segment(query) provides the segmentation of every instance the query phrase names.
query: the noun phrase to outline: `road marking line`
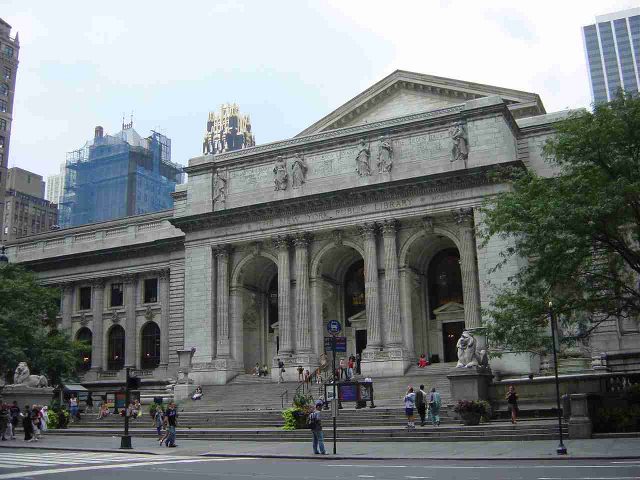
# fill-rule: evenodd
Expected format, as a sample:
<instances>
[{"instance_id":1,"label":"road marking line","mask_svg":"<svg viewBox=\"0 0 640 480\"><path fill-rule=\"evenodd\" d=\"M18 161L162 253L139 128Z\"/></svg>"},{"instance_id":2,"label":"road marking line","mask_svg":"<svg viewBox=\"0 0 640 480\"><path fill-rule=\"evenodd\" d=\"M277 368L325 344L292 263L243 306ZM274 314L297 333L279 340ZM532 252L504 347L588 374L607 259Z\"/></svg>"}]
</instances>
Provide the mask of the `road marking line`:
<instances>
[{"instance_id":1,"label":"road marking line","mask_svg":"<svg viewBox=\"0 0 640 480\"><path fill-rule=\"evenodd\" d=\"M0 463L0 468L12 469L13 468L21 468L21 466L20 465L10 464L6 464Z\"/></svg>"},{"instance_id":2,"label":"road marking line","mask_svg":"<svg viewBox=\"0 0 640 480\"><path fill-rule=\"evenodd\" d=\"M375 476L371 475L358 475L358 478L375 478Z\"/></svg>"},{"instance_id":3,"label":"road marking line","mask_svg":"<svg viewBox=\"0 0 640 480\"><path fill-rule=\"evenodd\" d=\"M552 469L569 468L574 469L585 468L589 469L600 468L605 468L610 469L615 468L619 469L624 468L640 468L640 464L625 465L541 465L527 465L526 468L537 469ZM497 470L508 469L520 469L524 466L514 465L463 466L447 465L430 465L428 466L411 467L413 468L436 469L485 469L489 470L493 469ZM328 467L344 467L367 468L377 469L380 468L409 468L408 466L402 465L373 465L341 464L329 464ZM580 460L578 457L576 460Z\"/></svg>"},{"instance_id":4,"label":"road marking line","mask_svg":"<svg viewBox=\"0 0 640 480\"><path fill-rule=\"evenodd\" d=\"M151 461L119 464L112 464L97 465L51 469L47 469L34 471L5 474L0 474L0 480L5 480L19 478L52 474L105 469L127 468L145 466L157 465L170 463L174 464L204 462L216 462L246 460L255 460L255 457L235 457L233 458L198 458L178 460Z\"/></svg>"},{"instance_id":5,"label":"road marking line","mask_svg":"<svg viewBox=\"0 0 640 480\"><path fill-rule=\"evenodd\" d=\"M539 477L538 480L636 480L640 479L640 477L577 477L573 478L561 477Z\"/></svg>"},{"instance_id":6,"label":"road marking line","mask_svg":"<svg viewBox=\"0 0 640 480\"><path fill-rule=\"evenodd\" d=\"M403 465L367 465L345 464L330 464L326 466L333 467L345 467L368 468L408 468L407 466Z\"/></svg>"},{"instance_id":7,"label":"road marking line","mask_svg":"<svg viewBox=\"0 0 640 480\"><path fill-rule=\"evenodd\" d=\"M407 476L404 478L411 479L429 479L432 477L418 476Z\"/></svg>"}]
</instances>

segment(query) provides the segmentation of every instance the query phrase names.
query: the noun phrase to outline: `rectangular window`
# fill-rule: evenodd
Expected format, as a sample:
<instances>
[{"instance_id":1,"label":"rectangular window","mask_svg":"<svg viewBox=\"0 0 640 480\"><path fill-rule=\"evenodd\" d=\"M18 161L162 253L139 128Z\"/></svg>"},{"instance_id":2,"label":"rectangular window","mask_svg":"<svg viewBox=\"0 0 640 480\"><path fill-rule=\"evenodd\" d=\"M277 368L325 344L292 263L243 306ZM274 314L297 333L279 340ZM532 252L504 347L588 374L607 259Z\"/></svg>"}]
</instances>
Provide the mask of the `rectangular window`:
<instances>
[{"instance_id":1,"label":"rectangular window","mask_svg":"<svg viewBox=\"0 0 640 480\"><path fill-rule=\"evenodd\" d=\"M123 283L112 283L111 286L111 293L110 306L112 307L123 306Z\"/></svg>"},{"instance_id":2,"label":"rectangular window","mask_svg":"<svg viewBox=\"0 0 640 480\"><path fill-rule=\"evenodd\" d=\"M2 131L6 131L7 127L7 123L5 119L0 119L0 130Z\"/></svg>"},{"instance_id":3,"label":"rectangular window","mask_svg":"<svg viewBox=\"0 0 640 480\"><path fill-rule=\"evenodd\" d=\"M0 112L7 112L7 109L8 105L6 101L1 99L0 100Z\"/></svg>"},{"instance_id":4,"label":"rectangular window","mask_svg":"<svg viewBox=\"0 0 640 480\"><path fill-rule=\"evenodd\" d=\"M156 277L151 279L144 279L144 303L157 303L157 298L158 282Z\"/></svg>"},{"instance_id":5,"label":"rectangular window","mask_svg":"<svg viewBox=\"0 0 640 480\"><path fill-rule=\"evenodd\" d=\"M13 57L14 51L14 50L11 46L7 45L5 45L5 47L4 52L7 57Z\"/></svg>"},{"instance_id":6,"label":"rectangular window","mask_svg":"<svg viewBox=\"0 0 640 480\"><path fill-rule=\"evenodd\" d=\"M81 287L79 290L79 310L87 310L91 309L91 287Z\"/></svg>"},{"instance_id":7,"label":"rectangular window","mask_svg":"<svg viewBox=\"0 0 640 480\"><path fill-rule=\"evenodd\" d=\"M5 138L4 136L0 136L0 147L4 147L5 143Z\"/></svg>"},{"instance_id":8,"label":"rectangular window","mask_svg":"<svg viewBox=\"0 0 640 480\"><path fill-rule=\"evenodd\" d=\"M10 67L6 66L4 66L4 78L5 80L9 80L11 77L11 71Z\"/></svg>"}]
</instances>

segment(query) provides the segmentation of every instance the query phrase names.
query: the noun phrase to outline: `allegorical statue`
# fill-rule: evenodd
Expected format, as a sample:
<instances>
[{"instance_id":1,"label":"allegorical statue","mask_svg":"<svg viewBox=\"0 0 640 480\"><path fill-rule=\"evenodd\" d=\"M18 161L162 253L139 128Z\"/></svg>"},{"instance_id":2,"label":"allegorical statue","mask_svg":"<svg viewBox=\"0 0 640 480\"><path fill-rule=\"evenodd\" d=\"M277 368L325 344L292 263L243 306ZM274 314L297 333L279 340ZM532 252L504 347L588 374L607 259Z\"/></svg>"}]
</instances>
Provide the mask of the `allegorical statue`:
<instances>
[{"instance_id":1,"label":"allegorical statue","mask_svg":"<svg viewBox=\"0 0 640 480\"><path fill-rule=\"evenodd\" d=\"M307 165L303 157L298 155L294 157L291 168L292 172L292 188L299 188L305 183L306 179Z\"/></svg>"},{"instance_id":2,"label":"allegorical statue","mask_svg":"<svg viewBox=\"0 0 640 480\"><path fill-rule=\"evenodd\" d=\"M386 137L380 137L380 144L378 152L378 160L377 165L379 173L387 173L391 172L393 159L392 158L392 149L391 142Z\"/></svg>"},{"instance_id":3,"label":"allegorical statue","mask_svg":"<svg viewBox=\"0 0 640 480\"><path fill-rule=\"evenodd\" d=\"M214 195L213 199L214 203L217 202L225 202L227 195L227 180L223 174L217 169L214 175Z\"/></svg>"},{"instance_id":4,"label":"allegorical statue","mask_svg":"<svg viewBox=\"0 0 640 480\"><path fill-rule=\"evenodd\" d=\"M361 176L367 176L371 175L370 163L370 150L366 145L364 138L360 143L360 147L357 155L355 160L356 162L356 172Z\"/></svg>"},{"instance_id":5,"label":"allegorical statue","mask_svg":"<svg viewBox=\"0 0 640 480\"><path fill-rule=\"evenodd\" d=\"M274 177L274 190L286 190L288 183L288 176L286 162L282 157L278 157L275 165L273 169Z\"/></svg>"},{"instance_id":6,"label":"allegorical statue","mask_svg":"<svg viewBox=\"0 0 640 480\"><path fill-rule=\"evenodd\" d=\"M452 140L452 153L451 162L461 160L466 161L468 157L468 142L467 133L465 129L464 124L461 122L452 126L449 130L449 134Z\"/></svg>"},{"instance_id":7,"label":"allegorical statue","mask_svg":"<svg viewBox=\"0 0 640 480\"><path fill-rule=\"evenodd\" d=\"M458 360L456 367L459 368L470 368L474 366L480 366L484 367L488 366L488 356L486 350L477 351L476 341L474 336L470 332L465 330L456 344Z\"/></svg>"},{"instance_id":8,"label":"allegorical statue","mask_svg":"<svg viewBox=\"0 0 640 480\"><path fill-rule=\"evenodd\" d=\"M14 385L16 386L20 385L20 386L36 388L43 388L48 386L48 381L46 377L42 375L31 375L29 368L25 362L20 362L17 367L14 373Z\"/></svg>"}]
</instances>

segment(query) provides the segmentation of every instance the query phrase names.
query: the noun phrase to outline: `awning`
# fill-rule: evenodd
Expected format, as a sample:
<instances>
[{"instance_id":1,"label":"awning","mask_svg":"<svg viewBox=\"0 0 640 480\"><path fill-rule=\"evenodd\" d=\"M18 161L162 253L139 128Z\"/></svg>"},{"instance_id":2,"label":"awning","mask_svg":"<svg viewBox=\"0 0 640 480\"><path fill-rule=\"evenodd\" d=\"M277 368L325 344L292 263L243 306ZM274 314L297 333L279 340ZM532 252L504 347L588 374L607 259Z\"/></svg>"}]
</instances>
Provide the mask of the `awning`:
<instances>
[{"instance_id":1,"label":"awning","mask_svg":"<svg viewBox=\"0 0 640 480\"><path fill-rule=\"evenodd\" d=\"M86 388L79 384L68 384L64 385L64 391L79 392L89 392Z\"/></svg>"}]
</instances>

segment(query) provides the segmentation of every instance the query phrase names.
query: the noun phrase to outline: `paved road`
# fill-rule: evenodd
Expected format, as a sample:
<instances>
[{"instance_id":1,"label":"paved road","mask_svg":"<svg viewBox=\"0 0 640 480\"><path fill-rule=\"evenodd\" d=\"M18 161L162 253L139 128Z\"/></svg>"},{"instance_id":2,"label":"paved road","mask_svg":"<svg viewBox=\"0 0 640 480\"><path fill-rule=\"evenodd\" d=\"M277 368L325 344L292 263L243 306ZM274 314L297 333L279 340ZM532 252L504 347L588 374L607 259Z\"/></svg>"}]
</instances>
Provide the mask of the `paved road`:
<instances>
[{"instance_id":1,"label":"paved road","mask_svg":"<svg viewBox=\"0 0 640 480\"><path fill-rule=\"evenodd\" d=\"M169 455L141 455L108 453L33 451L21 449L3 449L0 453L0 480L24 478L83 480L107 480L117 476L118 480L170 480L177 478L184 480L224 479L293 480L340 480L345 479L409 480L426 479L449 480L459 479L472 480L520 479L529 480L623 480L640 479L640 460L612 460L600 461L577 460L525 462L509 461L454 462L406 460L401 462L388 460L374 461L337 461L325 456L321 461L272 459L236 458L173 457Z\"/></svg>"}]
</instances>

